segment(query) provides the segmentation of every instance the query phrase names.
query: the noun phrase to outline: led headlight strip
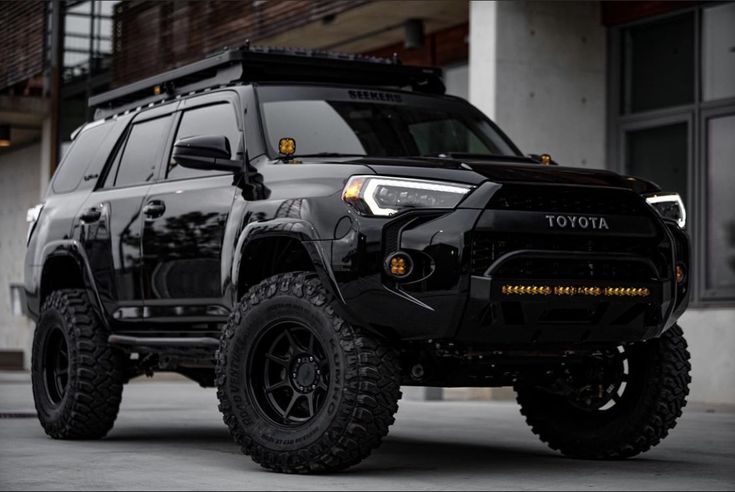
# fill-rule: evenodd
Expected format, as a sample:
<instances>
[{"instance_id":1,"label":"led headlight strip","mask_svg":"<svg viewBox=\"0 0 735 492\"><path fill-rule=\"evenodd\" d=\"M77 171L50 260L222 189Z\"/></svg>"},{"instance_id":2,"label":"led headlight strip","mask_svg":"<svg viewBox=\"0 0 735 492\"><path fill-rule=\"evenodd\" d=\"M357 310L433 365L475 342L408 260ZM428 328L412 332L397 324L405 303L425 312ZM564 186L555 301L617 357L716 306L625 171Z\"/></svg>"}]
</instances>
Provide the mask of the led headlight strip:
<instances>
[{"instance_id":1,"label":"led headlight strip","mask_svg":"<svg viewBox=\"0 0 735 492\"><path fill-rule=\"evenodd\" d=\"M677 217L673 217L677 222L680 228L684 228L686 224L686 210L682 200L678 193L668 193L666 194L654 195L646 197L647 203L659 212L662 216L667 217L667 207L674 207L677 211Z\"/></svg>"},{"instance_id":2,"label":"led headlight strip","mask_svg":"<svg viewBox=\"0 0 735 492\"><path fill-rule=\"evenodd\" d=\"M344 189L342 197L344 201L351 204L358 210L366 215L385 216L393 215L403 210L419 208L454 208L473 187L469 185L436 181L402 178L367 176L353 176L348 182ZM397 207L386 206L385 199L380 196L384 192L393 193ZM405 201L405 206L401 206L401 200Z\"/></svg>"},{"instance_id":3,"label":"led headlight strip","mask_svg":"<svg viewBox=\"0 0 735 492\"><path fill-rule=\"evenodd\" d=\"M549 295L566 296L585 296L626 297L647 297L651 295L650 289L643 287L612 287L590 286L563 286L541 285L522 285L506 284L501 287L502 294L507 295L529 295L534 296L541 295L545 296Z\"/></svg>"}]
</instances>

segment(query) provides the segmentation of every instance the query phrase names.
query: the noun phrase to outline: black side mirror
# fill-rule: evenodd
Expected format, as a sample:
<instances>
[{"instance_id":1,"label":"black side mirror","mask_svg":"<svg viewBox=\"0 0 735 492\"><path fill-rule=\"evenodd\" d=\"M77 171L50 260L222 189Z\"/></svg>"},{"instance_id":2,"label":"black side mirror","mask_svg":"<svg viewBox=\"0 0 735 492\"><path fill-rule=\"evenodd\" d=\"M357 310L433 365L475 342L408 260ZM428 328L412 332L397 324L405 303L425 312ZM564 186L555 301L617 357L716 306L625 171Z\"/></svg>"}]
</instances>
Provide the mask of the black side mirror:
<instances>
[{"instance_id":1,"label":"black side mirror","mask_svg":"<svg viewBox=\"0 0 735 492\"><path fill-rule=\"evenodd\" d=\"M231 160L231 155L230 144L228 140L225 136L195 136L181 139L175 142L172 156L174 161L182 167L205 170L217 170L231 172L242 172L244 163L240 160Z\"/></svg>"}]
</instances>

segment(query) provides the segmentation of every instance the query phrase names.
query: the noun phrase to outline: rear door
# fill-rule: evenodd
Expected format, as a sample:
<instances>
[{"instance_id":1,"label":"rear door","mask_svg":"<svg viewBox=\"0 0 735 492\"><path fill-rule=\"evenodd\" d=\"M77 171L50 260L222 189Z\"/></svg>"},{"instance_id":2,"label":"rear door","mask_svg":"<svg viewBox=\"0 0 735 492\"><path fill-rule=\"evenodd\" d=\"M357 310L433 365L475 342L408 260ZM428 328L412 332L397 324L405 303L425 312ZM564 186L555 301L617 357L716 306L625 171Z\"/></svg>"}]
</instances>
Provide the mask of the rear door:
<instances>
[{"instance_id":1,"label":"rear door","mask_svg":"<svg viewBox=\"0 0 735 492\"><path fill-rule=\"evenodd\" d=\"M175 107L159 108L138 115L120 140L105 170L105 174L96 190L91 193L78 214L80 241L86 253L101 298L107 312L117 321L140 321L143 309L141 245L142 219L141 214L142 204L151 184L157 177L164 152L170 140Z\"/></svg>"},{"instance_id":2,"label":"rear door","mask_svg":"<svg viewBox=\"0 0 735 492\"><path fill-rule=\"evenodd\" d=\"M225 225L237 190L231 173L183 168L175 164L171 158L171 148L174 141L191 136L224 135L229 140L233 160L243 156L242 115L238 113L237 94L229 92L221 92L188 99L183 102L177 115L175 135L167 150L166 164L159 181L151 186L143 207L143 277L146 320L152 322L177 323L222 322L229 313L229 303L223 290L223 279L228 273L220 271Z\"/></svg>"}]
</instances>

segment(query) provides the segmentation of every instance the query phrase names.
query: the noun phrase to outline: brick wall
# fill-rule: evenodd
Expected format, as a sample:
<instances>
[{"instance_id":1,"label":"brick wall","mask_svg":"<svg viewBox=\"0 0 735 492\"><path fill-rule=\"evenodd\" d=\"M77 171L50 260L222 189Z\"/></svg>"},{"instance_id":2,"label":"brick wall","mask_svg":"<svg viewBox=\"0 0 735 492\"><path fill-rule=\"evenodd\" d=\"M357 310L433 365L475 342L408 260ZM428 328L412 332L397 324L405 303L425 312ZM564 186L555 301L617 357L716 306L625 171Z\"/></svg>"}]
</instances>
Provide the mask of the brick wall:
<instances>
[{"instance_id":1,"label":"brick wall","mask_svg":"<svg viewBox=\"0 0 735 492\"><path fill-rule=\"evenodd\" d=\"M345 0L323 1L297 0L267 1L250 0L245 1L173 2L134 1L121 3L116 6L115 15L113 85L119 86L202 58L227 46L240 46L248 40L256 42L315 21L324 20L366 2L362 0Z\"/></svg>"},{"instance_id":2,"label":"brick wall","mask_svg":"<svg viewBox=\"0 0 735 492\"><path fill-rule=\"evenodd\" d=\"M4 55L0 67L0 91L40 75L43 71L44 57L45 3L40 1L27 0L20 2L2 2L0 9L0 46Z\"/></svg>"}]
</instances>

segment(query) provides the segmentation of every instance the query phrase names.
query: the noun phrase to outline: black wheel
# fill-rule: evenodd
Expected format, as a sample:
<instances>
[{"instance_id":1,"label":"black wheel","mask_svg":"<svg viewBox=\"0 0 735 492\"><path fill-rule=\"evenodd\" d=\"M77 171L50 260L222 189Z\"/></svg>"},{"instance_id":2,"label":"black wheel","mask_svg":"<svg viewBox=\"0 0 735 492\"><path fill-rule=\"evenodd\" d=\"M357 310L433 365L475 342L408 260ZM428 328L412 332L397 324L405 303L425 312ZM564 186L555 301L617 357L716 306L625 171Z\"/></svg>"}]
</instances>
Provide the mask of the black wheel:
<instances>
[{"instance_id":1,"label":"black wheel","mask_svg":"<svg viewBox=\"0 0 735 492\"><path fill-rule=\"evenodd\" d=\"M660 442L676 424L686 403L690 378L690 358L681 328L675 325L658 339L622 347L604 354L596 362L570 368L564 381L558 381L552 386L521 385L516 388L521 410L533 432L552 448L572 457L594 459L617 459L630 457L646 451Z\"/></svg>"},{"instance_id":2,"label":"black wheel","mask_svg":"<svg viewBox=\"0 0 735 492\"><path fill-rule=\"evenodd\" d=\"M234 439L245 453L266 468L286 473L314 473L336 471L358 463L377 447L393 422L400 394L398 360L393 350L377 339L343 321L333 310L331 296L313 273L290 273L269 278L250 290L235 309L223 334L217 357L217 380L219 407Z\"/></svg>"},{"instance_id":3,"label":"black wheel","mask_svg":"<svg viewBox=\"0 0 735 492\"><path fill-rule=\"evenodd\" d=\"M123 385L122 357L107 344L107 333L89 301L87 293L82 290L60 290L50 294L43 305L35 333L32 351L32 383L35 404L39 419L48 436L59 439L94 439L104 437L113 426L119 408Z\"/></svg>"}]
</instances>

